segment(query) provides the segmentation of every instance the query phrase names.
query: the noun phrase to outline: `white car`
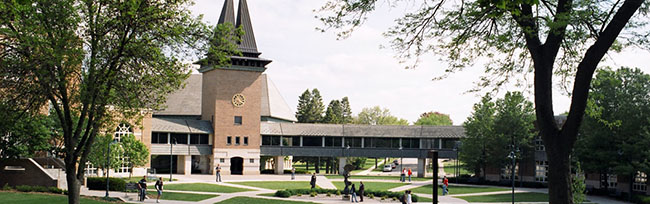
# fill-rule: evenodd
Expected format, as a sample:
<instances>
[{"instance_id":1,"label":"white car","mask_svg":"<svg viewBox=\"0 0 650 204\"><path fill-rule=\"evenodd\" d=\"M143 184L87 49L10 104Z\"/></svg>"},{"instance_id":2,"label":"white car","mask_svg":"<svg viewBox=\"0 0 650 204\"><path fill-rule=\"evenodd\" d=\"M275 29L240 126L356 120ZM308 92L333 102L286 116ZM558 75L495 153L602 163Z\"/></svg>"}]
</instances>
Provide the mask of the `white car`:
<instances>
[{"instance_id":1,"label":"white car","mask_svg":"<svg viewBox=\"0 0 650 204\"><path fill-rule=\"evenodd\" d=\"M383 171L384 172L391 172L393 168L391 164L386 164L385 166L384 164Z\"/></svg>"}]
</instances>

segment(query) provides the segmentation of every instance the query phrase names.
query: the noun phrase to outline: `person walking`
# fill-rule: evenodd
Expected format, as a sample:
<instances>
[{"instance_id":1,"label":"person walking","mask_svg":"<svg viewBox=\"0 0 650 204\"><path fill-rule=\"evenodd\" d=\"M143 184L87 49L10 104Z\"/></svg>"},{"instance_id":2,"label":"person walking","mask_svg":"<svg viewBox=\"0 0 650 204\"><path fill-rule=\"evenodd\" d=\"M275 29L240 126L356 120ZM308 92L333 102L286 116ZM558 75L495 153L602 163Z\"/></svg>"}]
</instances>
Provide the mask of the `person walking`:
<instances>
[{"instance_id":1,"label":"person walking","mask_svg":"<svg viewBox=\"0 0 650 204\"><path fill-rule=\"evenodd\" d=\"M139 201L144 202L146 195L147 184L146 183L146 176L142 176L144 177L138 182L139 192Z\"/></svg>"},{"instance_id":2,"label":"person walking","mask_svg":"<svg viewBox=\"0 0 650 204\"><path fill-rule=\"evenodd\" d=\"M403 168L400 175L400 180L401 182L405 182L406 169L404 168Z\"/></svg>"},{"instance_id":3,"label":"person walking","mask_svg":"<svg viewBox=\"0 0 650 204\"><path fill-rule=\"evenodd\" d=\"M406 204L412 204L412 195L410 190L407 190L406 193Z\"/></svg>"},{"instance_id":4,"label":"person walking","mask_svg":"<svg viewBox=\"0 0 650 204\"><path fill-rule=\"evenodd\" d=\"M407 191L405 191L403 195L400 197L400 201L402 204L406 204Z\"/></svg>"},{"instance_id":5,"label":"person walking","mask_svg":"<svg viewBox=\"0 0 650 204\"><path fill-rule=\"evenodd\" d=\"M295 171L296 171L294 166L293 168L292 166L291 173L291 180L295 180Z\"/></svg>"},{"instance_id":6,"label":"person walking","mask_svg":"<svg viewBox=\"0 0 650 204\"><path fill-rule=\"evenodd\" d=\"M412 170L411 168L408 168L408 178L409 182L411 182Z\"/></svg>"},{"instance_id":7,"label":"person walking","mask_svg":"<svg viewBox=\"0 0 650 204\"><path fill-rule=\"evenodd\" d=\"M358 204L357 196L356 198L356 193L355 184L352 184L350 192L351 194L350 202L351 201L352 203L357 202Z\"/></svg>"},{"instance_id":8,"label":"person walking","mask_svg":"<svg viewBox=\"0 0 650 204\"><path fill-rule=\"evenodd\" d=\"M316 173L313 173L313 174L311 178L310 185L311 185L311 189L314 189L316 184Z\"/></svg>"},{"instance_id":9,"label":"person walking","mask_svg":"<svg viewBox=\"0 0 650 204\"><path fill-rule=\"evenodd\" d=\"M221 169L220 165L218 163L216 169L215 167L216 173L216 182L222 182L220 173Z\"/></svg>"},{"instance_id":10,"label":"person walking","mask_svg":"<svg viewBox=\"0 0 650 204\"><path fill-rule=\"evenodd\" d=\"M359 192L360 203L361 202L363 202L363 198L365 189L365 187L362 181L360 181Z\"/></svg>"},{"instance_id":11,"label":"person walking","mask_svg":"<svg viewBox=\"0 0 650 204\"><path fill-rule=\"evenodd\" d=\"M443 183L442 188L443 186L443 193L442 191L443 196L447 194L448 192L448 180L446 176L444 176L443 179Z\"/></svg>"},{"instance_id":12,"label":"person walking","mask_svg":"<svg viewBox=\"0 0 650 204\"><path fill-rule=\"evenodd\" d=\"M163 178L161 177L156 181L155 186L155 188L157 192L157 196L156 203L159 203L159 200L162 195L163 187Z\"/></svg>"}]
</instances>

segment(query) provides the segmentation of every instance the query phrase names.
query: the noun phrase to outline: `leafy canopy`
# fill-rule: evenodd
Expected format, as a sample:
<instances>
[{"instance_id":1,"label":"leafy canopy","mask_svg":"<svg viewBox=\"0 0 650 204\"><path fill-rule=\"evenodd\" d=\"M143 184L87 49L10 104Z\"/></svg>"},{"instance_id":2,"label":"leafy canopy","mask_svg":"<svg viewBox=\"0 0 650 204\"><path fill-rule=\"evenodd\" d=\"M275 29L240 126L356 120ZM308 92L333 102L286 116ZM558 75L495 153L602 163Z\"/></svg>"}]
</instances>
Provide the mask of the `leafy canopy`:
<instances>
[{"instance_id":1,"label":"leafy canopy","mask_svg":"<svg viewBox=\"0 0 650 204\"><path fill-rule=\"evenodd\" d=\"M415 125L424 125L445 126L449 126L453 124L453 123L448 114L441 113L431 111L433 112L429 112L423 113L421 114L419 119L413 124Z\"/></svg>"},{"instance_id":2,"label":"leafy canopy","mask_svg":"<svg viewBox=\"0 0 650 204\"><path fill-rule=\"evenodd\" d=\"M379 125L407 125L410 123L405 119L399 118L395 116L391 115L390 110L386 108L382 108L378 106L375 106L371 108L363 108L356 118L354 122L356 124Z\"/></svg>"}]
</instances>

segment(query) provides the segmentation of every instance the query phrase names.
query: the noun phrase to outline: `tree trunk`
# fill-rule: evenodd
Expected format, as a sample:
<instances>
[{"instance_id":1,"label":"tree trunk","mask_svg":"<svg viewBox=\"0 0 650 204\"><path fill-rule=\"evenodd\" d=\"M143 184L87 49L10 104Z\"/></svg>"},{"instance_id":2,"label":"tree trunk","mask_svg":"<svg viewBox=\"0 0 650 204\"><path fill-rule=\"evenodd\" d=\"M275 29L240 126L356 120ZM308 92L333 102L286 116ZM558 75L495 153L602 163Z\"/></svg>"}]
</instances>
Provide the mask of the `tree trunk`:
<instances>
[{"instance_id":1,"label":"tree trunk","mask_svg":"<svg viewBox=\"0 0 650 204\"><path fill-rule=\"evenodd\" d=\"M550 144L546 146L546 153L548 158L554 158L548 160L549 164L548 173L549 197L549 203L554 204L558 203L562 203L573 204L572 194L570 185L566 185L571 183L570 170L570 164L568 152L567 150L557 146L553 148L551 144Z\"/></svg>"},{"instance_id":2,"label":"tree trunk","mask_svg":"<svg viewBox=\"0 0 650 204\"><path fill-rule=\"evenodd\" d=\"M68 203L71 204L79 204L80 202L79 197L80 199L80 182L76 177L76 166L74 162L66 162L66 177L68 189Z\"/></svg>"},{"instance_id":3,"label":"tree trunk","mask_svg":"<svg viewBox=\"0 0 650 204\"><path fill-rule=\"evenodd\" d=\"M305 160L305 166L307 172L309 169L309 161L307 160Z\"/></svg>"},{"instance_id":4,"label":"tree trunk","mask_svg":"<svg viewBox=\"0 0 650 204\"><path fill-rule=\"evenodd\" d=\"M315 171L316 173L320 173L319 170L320 170L319 165L320 167L320 156L317 161L315 163Z\"/></svg>"}]
</instances>

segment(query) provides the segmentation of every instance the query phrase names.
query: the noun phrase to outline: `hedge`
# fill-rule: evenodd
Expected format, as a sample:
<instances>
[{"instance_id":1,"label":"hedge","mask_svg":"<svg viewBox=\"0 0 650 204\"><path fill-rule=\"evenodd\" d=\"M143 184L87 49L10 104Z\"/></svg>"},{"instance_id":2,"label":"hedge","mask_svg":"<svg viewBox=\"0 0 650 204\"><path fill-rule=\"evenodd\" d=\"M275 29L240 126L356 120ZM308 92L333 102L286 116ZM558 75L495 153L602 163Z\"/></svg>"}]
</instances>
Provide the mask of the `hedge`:
<instances>
[{"instance_id":1,"label":"hedge","mask_svg":"<svg viewBox=\"0 0 650 204\"><path fill-rule=\"evenodd\" d=\"M265 169L260 171L261 174L275 174L275 171L272 169ZM300 170L297 169L295 173L298 174L311 174L311 172L309 171L304 170L300 169ZM283 173L286 174L291 174L291 170L283 170Z\"/></svg>"},{"instance_id":2,"label":"hedge","mask_svg":"<svg viewBox=\"0 0 650 204\"><path fill-rule=\"evenodd\" d=\"M16 190L22 192L42 192L58 194L65 194L68 192L67 191L60 189L56 187L33 186L24 185L20 185L15 187ZM7 185L6 184L4 188L3 186L3 190L12 190L10 189L12 188Z\"/></svg>"},{"instance_id":3,"label":"hedge","mask_svg":"<svg viewBox=\"0 0 650 204\"><path fill-rule=\"evenodd\" d=\"M106 178L102 177L88 177L87 180L87 185L88 189L93 190L106 190ZM125 189L126 181L120 178L109 178L109 190L112 191L125 191Z\"/></svg>"},{"instance_id":4,"label":"hedge","mask_svg":"<svg viewBox=\"0 0 650 204\"><path fill-rule=\"evenodd\" d=\"M286 198L295 195L308 195L313 193L322 194L326 194L328 193L333 194L340 195L340 190L330 189L288 189L286 190L281 190L277 191L274 195L276 197L281 197ZM364 191L364 196L373 197L383 197L394 198L392 197L399 198L405 194L402 192L380 191L369 190ZM412 194L412 201L417 202L419 198L416 194Z\"/></svg>"}]
</instances>

